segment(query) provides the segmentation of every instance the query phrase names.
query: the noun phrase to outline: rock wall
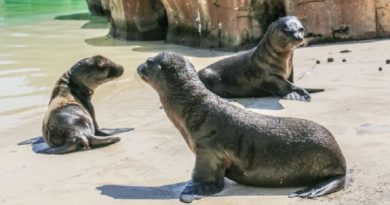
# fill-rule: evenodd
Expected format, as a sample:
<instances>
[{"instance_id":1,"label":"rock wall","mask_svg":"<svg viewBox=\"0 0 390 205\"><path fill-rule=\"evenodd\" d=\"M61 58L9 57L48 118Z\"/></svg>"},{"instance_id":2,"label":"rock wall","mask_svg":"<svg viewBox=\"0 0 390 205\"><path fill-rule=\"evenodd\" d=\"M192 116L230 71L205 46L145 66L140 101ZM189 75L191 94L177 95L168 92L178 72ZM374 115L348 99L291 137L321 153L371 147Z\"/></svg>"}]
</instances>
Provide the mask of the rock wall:
<instances>
[{"instance_id":1,"label":"rock wall","mask_svg":"<svg viewBox=\"0 0 390 205\"><path fill-rule=\"evenodd\" d=\"M270 23L280 17L287 15L294 15L301 19L306 28L306 33L309 41L340 39L361 39L390 36L390 0L87 0L89 7L94 9L95 14L100 12L109 17L112 24L109 35L115 38L127 40L160 40L164 39L168 42L197 47L234 49L252 46L258 43Z\"/></svg>"},{"instance_id":2,"label":"rock wall","mask_svg":"<svg viewBox=\"0 0 390 205\"><path fill-rule=\"evenodd\" d=\"M279 14L275 12L277 3L282 4L282 1L274 0L260 0L256 1L246 0L183 0L179 1L171 0L162 0L167 11L169 26L166 40L169 42L199 47L224 48L231 48L254 44L258 42L268 25L273 20L285 14L283 13Z\"/></svg>"},{"instance_id":3,"label":"rock wall","mask_svg":"<svg viewBox=\"0 0 390 205\"><path fill-rule=\"evenodd\" d=\"M286 14L298 16L302 21L306 28L307 36L312 37L323 38L327 39L331 38L352 39L362 39L389 36L390 32L390 1L386 0L319 0L315 1L305 0L285 0Z\"/></svg>"},{"instance_id":4,"label":"rock wall","mask_svg":"<svg viewBox=\"0 0 390 205\"><path fill-rule=\"evenodd\" d=\"M165 9L163 5L160 0L109 0L111 28L109 32L109 36L119 39L126 40L161 40L165 39L167 26Z\"/></svg>"}]
</instances>

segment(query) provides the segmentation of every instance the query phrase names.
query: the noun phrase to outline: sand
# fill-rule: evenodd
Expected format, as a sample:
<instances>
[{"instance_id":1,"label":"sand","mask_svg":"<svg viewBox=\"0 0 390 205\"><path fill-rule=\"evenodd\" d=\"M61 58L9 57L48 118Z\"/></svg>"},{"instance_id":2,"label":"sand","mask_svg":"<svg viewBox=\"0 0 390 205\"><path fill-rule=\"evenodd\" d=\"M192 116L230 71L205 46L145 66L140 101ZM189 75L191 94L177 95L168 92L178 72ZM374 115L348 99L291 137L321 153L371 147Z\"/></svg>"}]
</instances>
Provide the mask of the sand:
<instances>
[{"instance_id":1,"label":"sand","mask_svg":"<svg viewBox=\"0 0 390 205\"><path fill-rule=\"evenodd\" d=\"M230 54L165 44L161 42L131 42L127 43L105 40L103 36L108 32L104 29L79 29L86 22L78 21L52 21L14 27L0 33L2 39L6 38L0 50L1 69L9 68L13 70L25 68L31 69L14 76L10 84L24 76L22 86L11 87L8 95L1 96L0 102L2 109L0 115L0 204L112 204L179 204L178 195L191 175L194 158L178 132L166 117L156 93L136 76L136 67L148 57L164 50L171 50L182 53L190 59L198 69ZM390 44L390 40L307 47L298 49L295 54L295 79L299 79L296 83L302 87L325 88L325 92L312 95L312 102L308 103L282 100L277 98L240 99L234 104L256 112L279 116L292 116L313 120L327 127L335 136L340 145L348 164L348 182L346 190L313 200L289 199L287 194L299 188L275 189L245 187L228 181L225 190L216 196L205 198L193 204L261 204L360 205L381 205L390 204L390 108L390 65L385 65ZM100 127L134 127L135 131L121 134L122 142L103 148L58 156L32 153L31 146L16 146L20 141L41 135L41 123L52 85L61 74L78 60L96 54L101 54L127 67L123 77L98 89L93 99ZM331 63L326 62L328 57L333 57L335 61ZM351 53L339 53L347 48ZM21 93L12 97L14 90ZM4 57L7 53L12 52L12 56ZM3 81L1 87L7 86ZM44 31L45 37L40 36Z\"/></svg>"}]
</instances>

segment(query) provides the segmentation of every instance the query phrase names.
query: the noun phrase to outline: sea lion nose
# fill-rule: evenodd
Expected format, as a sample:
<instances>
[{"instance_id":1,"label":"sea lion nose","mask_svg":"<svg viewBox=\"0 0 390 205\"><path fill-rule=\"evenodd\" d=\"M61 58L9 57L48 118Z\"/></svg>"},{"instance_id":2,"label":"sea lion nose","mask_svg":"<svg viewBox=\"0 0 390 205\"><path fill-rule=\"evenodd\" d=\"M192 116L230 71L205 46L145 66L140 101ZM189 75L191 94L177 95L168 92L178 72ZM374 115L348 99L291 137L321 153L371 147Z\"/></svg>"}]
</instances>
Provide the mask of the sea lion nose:
<instances>
[{"instance_id":1,"label":"sea lion nose","mask_svg":"<svg viewBox=\"0 0 390 205\"><path fill-rule=\"evenodd\" d=\"M296 33L294 36L296 40L300 40L300 41L304 40L304 37L302 32L298 32L300 33Z\"/></svg>"},{"instance_id":2,"label":"sea lion nose","mask_svg":"<svg viewBox=\"0 0 390 205\"><path fill-rule=\"evenodd\" d=\"M137 73L140 75L144 74L145 64L142 64L138 66L137 69Z\"/></svg>"}]
</instances>

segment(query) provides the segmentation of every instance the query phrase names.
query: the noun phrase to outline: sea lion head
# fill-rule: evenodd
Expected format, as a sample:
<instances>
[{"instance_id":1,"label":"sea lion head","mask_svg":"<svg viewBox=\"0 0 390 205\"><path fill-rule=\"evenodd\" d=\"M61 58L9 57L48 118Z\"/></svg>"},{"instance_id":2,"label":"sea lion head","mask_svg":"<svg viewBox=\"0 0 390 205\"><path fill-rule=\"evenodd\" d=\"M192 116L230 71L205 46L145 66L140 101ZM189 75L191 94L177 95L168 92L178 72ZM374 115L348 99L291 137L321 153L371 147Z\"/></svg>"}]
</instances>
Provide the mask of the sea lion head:
<instances>
[{"instance_id":1,"label":"sea lion head","mask_svg":"<svg viewBox=\"0 0 390 205\"><path fill-rule=\"evenodd\" d=\"M162 52L155 56L147 59L146 62L138 66L137 70L138 74L145 82L149 84L155 89L159 92L161 90L165 91L179 89L186 84L196 81L200 81L193 65L186 59L181 55L176 53L170 52Z\"/></svg>"},{"instance_id":2,"label":"sea lion head","mask_svg":"<svg viewBox=\"0 0 390 205\"><path fill-rule=\"evenodd\" d=\"M271 38L271 42L274 48L278 50L292 50L301 45L304 43L304 27L301 22L297 17L293 16L287 16L279 19L271 24L269 28L269 38Z\"/></svg>"},{"instance_id":3,"label":"sea lion head","mask_svg":"<svg viewBox=\"0 0 390 205\"><path fill-rule=\"evenodd\" d=\"M99 55L97 55L92 57L83 59L81 60L72 67L69 72L70 76L70 80L74 83L78 84L78 85L87 87L89 89L94 90L98 86L104 83L117 78L121 76L124 72L124 68L120 65L119 65L104 57Z\"/></svg>"}]
</instances>

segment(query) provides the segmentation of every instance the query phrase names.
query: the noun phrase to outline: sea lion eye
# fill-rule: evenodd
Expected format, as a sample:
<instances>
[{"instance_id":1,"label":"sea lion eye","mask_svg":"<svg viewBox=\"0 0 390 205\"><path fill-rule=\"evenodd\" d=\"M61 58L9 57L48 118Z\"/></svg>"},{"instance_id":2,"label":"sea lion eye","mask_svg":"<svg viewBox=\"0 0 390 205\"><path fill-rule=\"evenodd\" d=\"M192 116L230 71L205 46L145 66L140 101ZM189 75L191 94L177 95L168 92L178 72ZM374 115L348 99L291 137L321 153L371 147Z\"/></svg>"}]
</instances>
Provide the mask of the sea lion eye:
<instances>
[{"instance_id":1,"label":"sea lion eye","mask_svg":"<svg viewBox=\"0 0 390 205\"><path fill-rule=\"evenodd\" d=\"M157 70L161 70L161 65L156 62L153 58L148 58L146 61L147 66L153 69Z\"/></svg>"}]
</instances>

